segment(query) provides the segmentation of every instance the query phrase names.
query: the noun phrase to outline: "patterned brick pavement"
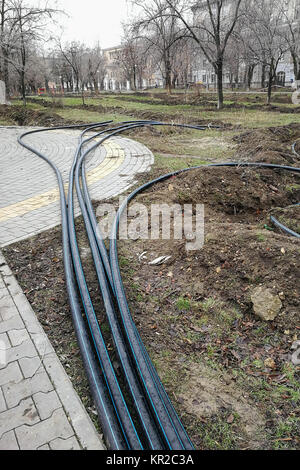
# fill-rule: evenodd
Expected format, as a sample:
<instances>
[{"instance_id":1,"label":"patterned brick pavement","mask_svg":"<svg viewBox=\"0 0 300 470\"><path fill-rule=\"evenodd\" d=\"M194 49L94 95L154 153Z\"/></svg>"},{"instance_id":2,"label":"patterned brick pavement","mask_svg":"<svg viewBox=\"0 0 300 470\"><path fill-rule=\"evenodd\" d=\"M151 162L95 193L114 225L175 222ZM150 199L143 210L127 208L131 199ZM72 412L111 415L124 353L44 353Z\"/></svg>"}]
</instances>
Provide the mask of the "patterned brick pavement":
<instances>
[{"instance_id":1,"label":"patterned brick pavement","mask_svg":"<svg viewBox=\"0 0 300 470\"><path fill-rule=\"evenodd\" d=\"M59 198L55 176L49 165L41 159L22 148L17 142L17 136L25 129L15 128L0 128L0 248L11 243L34 235L60 223ZM87 174L92 199L99 200L120 194L133 184L135 174L148 170L153 162L153 155L146 147L129 139L116 137L106 142L87 159ZM69 169L78 140L79 131L56 131L43 134L36 134L26 138L28 143L42 152L57 164L63 175L64 180L67 186ZM79 213L78 205L75 204L76 212Z\"/></svg>"},{"instance_id":2,"label":"patterned brick pavement","mask_svg":"<svg viewBox=\"0 0 300 470\"><path fill-rule=\"evenodd\" d=\"M4 258L0 254L0 450L70 449L92 449L99 450L103 449L103 445L94 427L42 328L26 298L7 265Z\"/></svg>"}]
</instances>

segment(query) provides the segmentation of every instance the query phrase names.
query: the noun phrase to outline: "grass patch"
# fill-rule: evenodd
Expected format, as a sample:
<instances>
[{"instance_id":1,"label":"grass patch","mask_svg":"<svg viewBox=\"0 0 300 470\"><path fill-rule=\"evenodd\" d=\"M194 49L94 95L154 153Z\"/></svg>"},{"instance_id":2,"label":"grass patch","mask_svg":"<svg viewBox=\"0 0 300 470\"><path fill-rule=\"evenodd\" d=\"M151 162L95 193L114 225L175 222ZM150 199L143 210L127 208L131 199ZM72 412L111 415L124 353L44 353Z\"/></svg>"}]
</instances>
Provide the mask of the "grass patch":
<instances>
[{"instance_id":1,"label":"grass patch","mask_svg":"<svg viewBox=\"0 0 300 470\"><path fill-rule=\"evenodd\" d=\"M200 437L203 444L203 448L211 450L233 450L237 448L237 444L239 440L238 435L235 430L235 425L230 424L226 422L226 416L217 415L210 418L208 422L198 427L198 432ZM234 419L238 422L239 417L236 413Z\"/></svg>"},{"instance_id":2,"label":"grass patch","mask_svg":"<svg viewBox=\"0 0 300 470\"><path fill-rule=\"evenodd\" d=\"M181 297L177 300L176 305L177 309L180 310L190 310L191 306L190 302L189 300L182 297Z\"/></svg>"},{"instance_id":3,"label":"grass patch","mask_svg":"<svg viewBox=\"0 0 300 470\"><path fill-rule=\"evenodd\" d=\"M117 121L129 120L133 118L132 117L115 113L110 113L104 114L92 111L88 111L84 109L61 109L57 108L59 109L55 109L55 112L64 119L73 121L90 122L95 122L106 121L110 120Z\"/></svg>"},{"instance_id":4,"label":"grass patch","mask_svg":"<svg viewBox=\"0 0 300 470\"><path fill-rule=\"evenodd\" d=\"M250 105L254 105L264 104L264 102L257 103L255 94L244 94L243 98L239 98L239 103L245 106L240 109L225 109L219 112L215 109L207 110L205 106L201 106L201 101L198 105L192 104L162 104L159 95L161 90L156 93L156 99L146 96L141 93L129 95L117 94L104 94L97 98L85 98L86 105L101 106L109 108L120 108L115 111L124 118L124 115L136 112L160 113L164 116L170 116L170 119L175 119L181 122L192 119L196 121L202 120L219 121L236 126L247 128L265 127L287 125L293 122L300 123L300 114L286 113L281 113L277 111L272 111L256 109L251 109ZM82 101L80 97L67 97L60 100L66 108L75 106L82 107ZM294 109L297 107L291 103L282 104L275 101L282 95L273 94L273 103L280 112L280 107ZM215 94L203 94L202 96L207 99L212 100L212 106L214 106ZM34 101L44 100L50 102L52 101L55 109L55 102L52 98L46 97L40 98L36 97ZM225 93L225 104L229 105L235 103L232 99L226 99ZM229 98L233 95L228 93ZM183 96L178 93L178 97Z\"/></svg>"}]
</instances>

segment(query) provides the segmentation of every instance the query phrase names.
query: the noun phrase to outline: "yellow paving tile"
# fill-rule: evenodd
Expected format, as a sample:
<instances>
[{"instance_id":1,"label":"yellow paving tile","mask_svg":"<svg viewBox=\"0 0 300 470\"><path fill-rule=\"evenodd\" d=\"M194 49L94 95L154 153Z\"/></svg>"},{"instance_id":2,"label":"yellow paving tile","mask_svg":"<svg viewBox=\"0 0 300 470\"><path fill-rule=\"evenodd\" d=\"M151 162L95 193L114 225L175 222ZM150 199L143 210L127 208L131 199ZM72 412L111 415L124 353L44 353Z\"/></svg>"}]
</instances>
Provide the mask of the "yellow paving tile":
<instances>
[{"instance_id":1,"label":"yellow paving tile","mask_svg":"<svg viewBox=\"0 0 300 470\"><path fill-rule=\"evenodd\" d=\"M50 204L59 200L59 189L54 189L32 197L18 203L16 203L0 209L0 222L3 222L9 219L24 215L25 214ZM102 179L121 166L125 158L125 152L116 142L103 143L107 153L105 158L101 164L87 173L87 178L88 184L92 184ZM65 185L65 189L66 191L69 185Z\"/></svg>"}]
</instances>

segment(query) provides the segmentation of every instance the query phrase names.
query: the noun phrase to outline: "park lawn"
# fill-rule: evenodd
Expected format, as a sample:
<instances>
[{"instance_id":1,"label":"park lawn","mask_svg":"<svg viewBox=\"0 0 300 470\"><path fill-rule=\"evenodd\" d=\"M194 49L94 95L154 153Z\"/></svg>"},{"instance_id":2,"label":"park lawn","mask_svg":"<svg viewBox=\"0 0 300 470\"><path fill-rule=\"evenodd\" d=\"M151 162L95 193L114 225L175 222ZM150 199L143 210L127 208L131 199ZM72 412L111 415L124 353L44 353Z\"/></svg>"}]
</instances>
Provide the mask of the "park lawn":
<instances>
[{"instance_id":1,"label":"park lawn","mask_svg":"<svg viewBox=\"0 0 300 470\"><path fill-rule=\"evenodd\" d=\"M43 105L37 102L27 102L26 104L26 108L40 111L45 111L45 107L43 107ZM12 105L19 106L23 106L23 101L21 100L13 100L12 103Z\"/></svg>"},{"instance_id":2,"label":"park lawn","mask_svg":"<svg viewBox=\"0 0 300 470\"><path fill-rule=\"evenodd\" d=\"M255 100L255 94L251 95L241 95L239 104L245 106L237 109L233 108L220 111L208 109L204 106L192 104L162 104L161 99L154 97L144 96L140 93L134 95L132 94L104 94L97 98L86 98L85 102L87 108L90 106L100 106L107 109L107 113L111 113L112 109L116 108L116 119L125 120L136 113L136 119L141 117L140 113L162 115L162 119L170 119L182 122L190 121L194 119L196 121L202 120L219 121L244 128L251 128L277 126L287 125L293 122L300 122L300 115L292 113L281 113L280 109L287 108L294 109L297 107L291 103L283 104L275 101L281 94L274 94L274 99L273 103L278 110L259 110L262 103L258 103L257 109L252 109L253 102L248 102L249 98ZM62 98L56 99L44 97L42 98L35 98L36 104L43 99L49 102L53 100L53 105L52 110L63 117L72 115L71 119L78 120L78 113L82 114L82 101L80 97ZM215 95L211 94L206 96L212 106L214 106ZM230 94L228 100L225 99L225 105L230 105L235 104ZM65 107L61 110L61 103ZM73 110L66 110L70 106ZM60 107L56 107L56 102ZM90 109L90 113L95 112Z\"/></svg>"},{"instance_id":3,"label":"park lawn","mask_svg":"<svg viewBox=\"0 0 300 470\"><path fill-rule=\"evenodd\" d=\"M159 162L159 165L167 170L175 170L189 166L194 166L199 164L221 160L230 160L235 151L235 144L231 141L236 134L234 131L226 131L211 129L203 131L195 130L186 130L170 127L154 127L156 128L146 129L136 130L129 136L150 148ZM176 166L173 165L176 160ZM189 164L185 165L186 161Z\"/></svg>"},{"instance_id":4,"label":"park lawn","mask_svg":"<svg viewBox=\"0 0 300 470\"><path fill-rule=\"evenodd\" d=\"M82 107L81 97L62 98L38 97L27 102L27 109L47 113L54 113L67 122L84 122L89 123L112 120L114 123L122 121L137 119L160 119L167 122L211 122L222 126L222 122L228 126L224 129L211 129L204 132L195 130L187 131L175 128L163 127L156 127L151 130L134 131L128 135L149 147L166 170L184 167L187 159L189 167L205 161L210 162L231 160L235 151L235 146L233 138L245 130L257 128L277 127L300 122L300 115L293 113L281 113L277 111L264 111L259 109L252 109L246 106L250 96L251 101L257 99L256 95L242 95L238 97L240 105L242 99L245 104L244 108L230 108L220 111L206 110L201 105L181 104L161 104L164 95L156 93L154 98L148 94L136 93L138 94L104 94L97 98L86 98L87 107ZM15 124L10 120L6 121L2 115L2 125ZM235 97L228 93L228 104L233 103ZM13 105L22 106L22 100L14 100ZM43 106L43 101L52 102L54 106ZM216 95L210 94L208 98L213 101ZM181 98L175 95L176 102ZM98 111L94 106L101 105ZM195 161L198 156L199 162ZM282 95L278 94L274 98Z\"/></svg>"}]
</instances>

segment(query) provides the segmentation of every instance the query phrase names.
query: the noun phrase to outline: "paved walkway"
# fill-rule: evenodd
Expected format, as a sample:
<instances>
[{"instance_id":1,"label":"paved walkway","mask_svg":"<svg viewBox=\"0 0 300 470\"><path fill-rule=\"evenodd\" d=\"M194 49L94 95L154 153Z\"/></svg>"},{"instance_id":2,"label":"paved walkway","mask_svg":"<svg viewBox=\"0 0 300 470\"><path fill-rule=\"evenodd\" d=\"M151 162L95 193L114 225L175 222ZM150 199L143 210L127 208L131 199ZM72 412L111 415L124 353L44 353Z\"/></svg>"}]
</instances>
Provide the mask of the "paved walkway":
<instances>
[{"instance_id":1,"label":"paved walkway","mask_svg":"<svg viewBox=\"0 0 300 470\"><path fill-rule=\"evenodd\" d=\"M0 252L0 450L35 449L49 450L54 449L104 449L103 444L52 347L35 314ZM47 164L18 145L16 141L18 134L25 130L14 128L0 128L0 247L32 236L60 223L59 197L53 172ZM148 170L153 161L153 156L147 148L128 139L114 138L87 160L87 173L92 198L98 200L120 194L132 184L136 173ZM42 151L54 161L62 172L67 188L68 172L77 142L78 132L61 131L42 136L38 134L26 139L34 146Z\"/></svg>"},{"instance_id":2,"label":"paved walkway","mask_svg":"<svg viewBox=\"0 0 300 470\"><path fill-rule=\"evenodd\" d=\"M103 445L94 427L42 328L37 319L35 314L3 258L0 254L0 450L66 449L103 449Z\"/></svg>"},{"instance_id":3,"label":"paved walkway","mask_svg":"<svg viewBox=\"0 0 300 470\"><path fill-rule=\"evenodd\" d=\"M0 128L0 248L11 243L34 235L60 223L59 196L55 175L53 171L46 162L26 150L17 143L17 136L26 130L18 128ZM106 142L87 159L87 175L91 196L95 201L115 196L123 192L134 183L134 176L138 173L147 171L153 162L153 155L145 146L126 138L116 137ZM26 138L26 142L38 149L56 163L61 171L66 185L68 181L68 173L78 141L79 131L54 131L47 133L35 134ZM78 204L74 205L78 213Z\"/></svg>"}]
</instances>

